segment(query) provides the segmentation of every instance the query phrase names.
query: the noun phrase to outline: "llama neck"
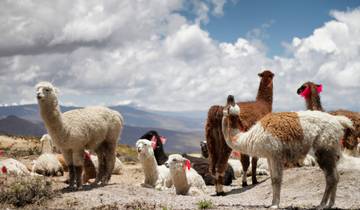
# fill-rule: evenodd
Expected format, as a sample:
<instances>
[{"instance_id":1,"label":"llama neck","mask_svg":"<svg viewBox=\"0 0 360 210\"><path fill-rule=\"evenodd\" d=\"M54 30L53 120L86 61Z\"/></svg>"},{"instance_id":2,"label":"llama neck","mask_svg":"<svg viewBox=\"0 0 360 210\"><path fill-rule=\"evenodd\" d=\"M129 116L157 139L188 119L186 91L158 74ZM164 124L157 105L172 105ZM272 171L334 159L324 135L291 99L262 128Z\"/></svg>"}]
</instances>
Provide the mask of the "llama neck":
<instances>
[{"instance_id":1,"label":"llama neck","mask_svg":"<svg viewBox=\"0 0 360 210\"><path fill-rule=\"evenodd\" d=\"M46 127L51 137L54 138L54 141L58 141L64 138L66 134L66 130L64 124L63 125L62 113L61 113L59 105L40 104L40 112L41 116L44 121Z\"/></svg>"},{"instance_id":2,"label":"llama neck","mask_svg":"<svg viewBox=\"0 0 360 210\"><path fill-rule=\"evenodd\" d=\"M170 167L170 172L172 177L173 183L175 187L176 191L177 194L181 194L183 195L187 193L190 187L190 185L188 182L187 178L185 169L181 168L180 170L178 169L171 169Z\"/></svg>"},{"instance_id":3,"label":"llama neck","mask_svg":"<svg viewBox=\"0 0 360 210\"><path fill-rule=\"evenodd\" d=\"M324 111L321 104L320 96L315 88L311 88L311 92L310 95L305 98L306 102L306 106L308 110L311 110Z\"/></svg>"},{"instance_id":4,"label":"llama neck","mask_svg":"<svg viewBox=\"0 0 360 210\"><path fill-rule=\"evenodd\" d=\"M273 87L272 80L269 85L269 82L265 82L264 80L261 80L259 86L257 95L256 100L257 101L262 101L266 102L272 109L273 97Z\"/></svg>"},{"instance_id":5,"label":"llama neck","mask_svg":"<svg viewBox=\"0 0 360 210\"><path fill-rule=\"evenodd\" d=\"M158 178L159 173L158 171L157 164L156 160L154 156L153 156L146 158L141 161L145 176L145 183L148 184L155 186L155 184Z\"/></svg>"},{"instance_id":6,"label":"llama neck","mask_svg":"<svg viewBox=\"0 0 360 210\"><path fill-rule=\"evenodd\" d=\"M222 122L222 131L226 142L228 146L232 149L251 156L258 156L258 154L256 154L256 137L250 134L251 130L251 129L246 132L242 132L237 128L233 128L228 124L230 124L229 120L225 117L223 117Z\"/></svg>"}]
</instances>

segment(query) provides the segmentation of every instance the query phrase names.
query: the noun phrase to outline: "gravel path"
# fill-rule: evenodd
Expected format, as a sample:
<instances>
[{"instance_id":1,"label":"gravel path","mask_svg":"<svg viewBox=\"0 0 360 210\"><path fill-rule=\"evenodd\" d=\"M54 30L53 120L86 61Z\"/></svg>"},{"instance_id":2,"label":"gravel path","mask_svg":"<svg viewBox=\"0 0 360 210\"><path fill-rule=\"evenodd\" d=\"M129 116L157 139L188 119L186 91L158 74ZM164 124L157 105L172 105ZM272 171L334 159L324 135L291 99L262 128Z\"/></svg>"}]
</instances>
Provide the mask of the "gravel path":
<instances>
[{"instance_id":1,"label":"gravel path","mask_svg":"<svg viewBox=\"0 0 360 210\"><path fill-rule=\"evenodd\" d=\"M110 209L114 208L127 209L198 209L197 203L202 200L211 200L215 209L264 209L270 205L272 194L270 180L268 176L262 176L258 185L244 188L240 186L241 179L235 180L233 185L225 188L227 195L223 197L214 196L214 186L208 186L206 194L186 196L175 195L175 189L170 189L165 191L161 191L140 187L143 177L140 165L126 165L123 175L114 175L110 184L104 187L93 188L85 187L85 190L76 192L64 192L58 197L48 202L44 206L45 208L102 209ZM321 170L316 167L310 167L306 168L299 168L287 169L284 174L284 178L282 187L280 208L313 208L319 204L324 190L325 181ZM356 170L342 169L340 172L340 181L338 186L337 197L335 207L340 208L360 209L360 171ZM66 185L61 183L63 178L57 178L56 188L60 189Z\"/></svg>"}]
</instances>

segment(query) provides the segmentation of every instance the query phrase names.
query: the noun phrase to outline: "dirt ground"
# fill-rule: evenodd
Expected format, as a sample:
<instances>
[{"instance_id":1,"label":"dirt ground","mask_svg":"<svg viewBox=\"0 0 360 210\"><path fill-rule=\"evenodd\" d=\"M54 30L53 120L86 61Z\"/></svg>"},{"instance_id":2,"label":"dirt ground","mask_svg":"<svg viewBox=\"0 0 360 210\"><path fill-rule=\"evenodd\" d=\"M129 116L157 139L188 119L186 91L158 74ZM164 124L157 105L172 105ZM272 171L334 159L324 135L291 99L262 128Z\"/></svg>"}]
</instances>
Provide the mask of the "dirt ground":
<instances>
[{"instance_id":1,"label":"dirt ground","mask_svg":"<svg viewBox=\"0 0 360 210\"><path fill-rule=\"evenodd\" d=\"M234 180L233 185L225 187L226 196L219 197L215 196L215 190L214 186L207 186L207 190L204 194L183 196L175 194L175 190L171 189L160 191L154 189L144 188L140 186L144 179L143 173L139 163L125 165L122 175L113 175L110 184L106 186L94 188L87 184L82 191L70 192L62 190L66 185L63 182L66 176L51 178L54 182L54 188L59 192L56 197L39 205L31 205L24 208L27 209L165 209L198 209L198 202L205 200L210 201L213 205L213 209L265 209L270 205L272 196L271 184L268 176L259 176L260 183L254 186L241 187L241 179ZM317 167L304 167L288 169L284 171L284 178L282 186L280 207L288 209L303 209L314 208L319 204L325 188L325 180L322 171ZM343 167L339 166L340 176L340 180L338 187L335 208L348 209L360 209L360 170L349 167ZM23 157L19 160L27 162L34 157ZM252 183L249 178L248 183Z\"/></svg>"}]
</instances>

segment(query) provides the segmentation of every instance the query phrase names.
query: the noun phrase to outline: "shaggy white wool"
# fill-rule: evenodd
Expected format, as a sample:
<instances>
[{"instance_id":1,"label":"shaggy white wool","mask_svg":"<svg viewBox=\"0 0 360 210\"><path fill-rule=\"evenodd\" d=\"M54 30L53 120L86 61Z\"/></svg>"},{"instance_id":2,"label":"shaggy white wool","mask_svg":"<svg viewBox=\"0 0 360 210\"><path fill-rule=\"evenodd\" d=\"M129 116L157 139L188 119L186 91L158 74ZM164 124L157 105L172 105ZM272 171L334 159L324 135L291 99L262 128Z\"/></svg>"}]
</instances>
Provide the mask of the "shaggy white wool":
<instances>
[{"instance_id":1,"label":"shaggy white wool","mask_svg":"<svg viewBox=\"0 0 360 210\"><path fill-rule=\"evenodd\" d=\"M97 152L97 155L105 156L102 158L105 170L103 173L98 173L99 177L96 178L96 183L101 182L105 184L110 180L115 160L115 149L124 124L123 117L117 112L104 107L90 107L72 110L64 113L61 113L57 97L57 90L50 82L41 82L36 85L36 93L42 119L43 119L48 132L52 139L55 146L60 149L68 166L73 165L77 167L82 167L84 162L83 154L85 149ZM79 174L75 175L78 183ZM82 184L77 183L78 187Z\"/></svg>"},{"instance_id":2,"label":"shaggy white wool","mask_svg":"<svg viewBox=\"0 0 360 210\"><path fill-rule=\"evenodd\" d=\"M42 175L51 176L62 176L64 171L64 170L61 163L59 161L56 154L50 153L46 153L41 155L35 160L33 162L32 172L37 173Z\"/></svg>"},{"instance_id":3,"label":"shaggy white wool","mask_svg":"<svg viewBox=\"0 0 360 210\"><path fill-rule=\"evenodd\" d=\"M41 152L42 154L49 153L60 153L60 150L56 148L49 134L45 134L41 137L40 141L41 143Z\"/></svg>"},{"instance_id":4,"label":"shaggy white wool","mask_svg":"<svg viewBox=\"0 0 360 210\"><path fill-rule=\"evenodd\" d=\"M178 154L174 154L169 156L168 160L165 164L166 166L170 168L170 170L171 178L176 190L176 194L186 195L189 194L200 193L204 193L206 189L206 186L204 181L202 177L193 169L192 168L188 169L187 166L187 159Z\"/></svg>"},{"instance_id":5,"label":"shaggy white wool","mask_svg":"<svg viewBox=\"0 0 360 210\"><path fill-rule=\"evenodd\" d=\"M112 174L121 174L123 170L124 166L120 159L116 157L115 162L114 168L112 172ZM97 172L98 172L98 157L95 155L91 154L90 156L91 160L93 163Z\"/></svg>"},{"instance_id":6,"label":"shaggy white wool","mask_svg":"<svg viewBox=\"0 0 360 210\"><path fill-rule=\"evenodd\" d=\"M5 168L6 172L6 174L19 175L30 175L30 172L24 164L14 159L10 158L8 159L7 159L0 161L0 174L4 174L2 169Z\"/></svg>"},{"instance_id":7,"label":"shaggy white wool","mask_svg":"<svg viewBox=\"0 0 360 210\"><path fill-rule=\"evenodd\" d=\"M147 187L151 188L155 187L155 189L161 190L172 187L172 180L171 178L169 169L167 168L163 165L158 166L154 155L153 149L151 145L151 142L146 139L141 139L136 142L136 146L138 154L138 157L142 165L143 170L145 175L145 179L143 184L142 185L143 187Z\"/></svg>"}]
</instances>

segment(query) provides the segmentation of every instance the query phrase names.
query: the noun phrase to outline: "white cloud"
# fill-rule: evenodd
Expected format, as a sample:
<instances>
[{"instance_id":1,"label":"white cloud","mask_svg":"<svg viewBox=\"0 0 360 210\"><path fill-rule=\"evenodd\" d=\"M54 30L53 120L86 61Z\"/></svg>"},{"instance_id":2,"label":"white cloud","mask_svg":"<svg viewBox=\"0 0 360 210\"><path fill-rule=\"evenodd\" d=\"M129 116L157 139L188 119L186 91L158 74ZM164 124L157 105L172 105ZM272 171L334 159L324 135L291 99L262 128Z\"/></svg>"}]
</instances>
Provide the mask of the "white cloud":
<instances>
[{"instance_id":1,"label":"white cloud","mask_svg":"<svg viewBox=\"0 0 360 210\"><path fill-rule=\"evenodd\" d=\"M206 109L213 104L223 104L227 94L235 94L239 100L251 100L255 98L259 80L256 74L263 69L272 69L275 73L274 108L284 110L304 109L303 99L296 95L296 89L304 82L310 80L324 84L323 100L325 108L348 107L360 107L360 100L355 100L360 89L360 63L358 59L360 55L360 9L344 12L334 11L330 14L335 18L316 30L308 37L294 37L293 41L287 44L290 56L267 58L265 48L258 42L262 35L255 39L240 36L235 43L222 43L212 39L208 32L201 28L201 23L208 21L208 14L223 8L226 1L147 0L107 1L67 1L34 3L30 1L8 1L0 3L0 28L3 32L0 36L0 104L35 102L33 87L36 82L44 80L53 81L60 89L61 102L65 104L81 105L104 104L134 104L148 108L168 110L183 110ZM196 17L190 20L180 12L190 7Z\"/></svg>"}]
</instances>

